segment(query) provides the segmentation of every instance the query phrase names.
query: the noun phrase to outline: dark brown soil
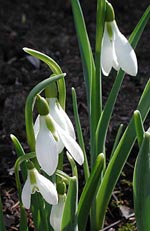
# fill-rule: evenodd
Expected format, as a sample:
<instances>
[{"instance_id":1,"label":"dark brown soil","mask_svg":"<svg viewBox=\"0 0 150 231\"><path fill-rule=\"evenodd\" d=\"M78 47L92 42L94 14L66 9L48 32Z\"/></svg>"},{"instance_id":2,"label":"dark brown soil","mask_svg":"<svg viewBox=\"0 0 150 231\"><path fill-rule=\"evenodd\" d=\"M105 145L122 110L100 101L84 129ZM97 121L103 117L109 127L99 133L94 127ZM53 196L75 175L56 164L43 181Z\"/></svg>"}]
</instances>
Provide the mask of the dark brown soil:
<instances>
[{"instance_id":1,"label":"dark brown soil","mask_svg":"<svg viewBox=\"0 0 150 231\"><path fill-rule=\"evenodd\" d=\"M42 0L31 1L27 0L13 0L1 0L0 13L0 110L0 161L1 165L0 170L0 187L2 196L5 222L8 230L18 230L19 208L13 170L13 166L16 159L16 155L12 146L10 139L10 133L15 134L22 143L25 149L28 149L25 134L24 111L25 100L31 88L40 81L49 76L49 70L45 64L40 63L40 68L35 67L27 60L26 55L21 48L28 47L36 49L49 55L59 63L63 71L67 73L66 79L67 91L67 111L71 119L73 118L71 95L71 87L76 88L79 104L79 111L83 130L83 134L86 139L87 147L89 134L88 123L88 119L86 103L85 88L78 46L70 4L67 0L62 1ZM117 128L122 123L126 125L131 115L136 108L137 103L144 87L149 77L150 69L150 45L149 41L150 35L150 31L147 26L145 31L136 49L139 66L139 71L137 77L132 77L126 76L120 93L118 99L109 129L107 144L107 152L109 153L111 149ZM148 1L131 0L123 1L112 1L116 12L116 19L121 31L128 37L139 20L148 5ZM125 168L120 181L116 189L119 192L115 194L120 202L133 210L131 181L135 156L136 156L136 148L132 153L128 164ZM95 16L96 2L82 1L88 30L93 49L94 49ZM106 222L106 226L121 219L120 211L116 205L116 201L113 196L112 204L108 212ZM103 99L105 103L114 79L114 74L111 77L103 79Z\"/></svg>"}]
</instances>

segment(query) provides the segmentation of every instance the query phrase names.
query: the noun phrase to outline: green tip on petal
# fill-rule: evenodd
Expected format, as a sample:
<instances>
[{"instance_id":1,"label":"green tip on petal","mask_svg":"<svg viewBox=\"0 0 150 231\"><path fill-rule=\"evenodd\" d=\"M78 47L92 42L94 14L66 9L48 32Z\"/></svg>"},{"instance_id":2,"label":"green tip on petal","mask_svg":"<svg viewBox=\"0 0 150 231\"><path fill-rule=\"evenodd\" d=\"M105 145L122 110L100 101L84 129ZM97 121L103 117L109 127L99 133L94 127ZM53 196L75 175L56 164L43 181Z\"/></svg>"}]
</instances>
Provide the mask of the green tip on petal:
<instances>
[{"instance_id":1,"label":"green tip on petal","mask_svg":"<svg viewBox=\"0 0 150 231\"><path fill-rule=\"evenodd\" d=\"M43 116L46 115L50 114L49 113L49 106L45 98L40 96L41 95L37 95L36 99L37 109L39 114Z\"/></svg>"},{"instance_id":2,"label":"green tip on petal","mask_svg":"<svg viewBox=\"0 0 150 231\"><path fill-rule=\"evenodd\" d=\"M59 139L59 138L56 131L55 126L52 120L50 115L49 115L45 117L46 124L48 129L50 130L53 135L54 138L57 142Z\"/></svg>"},{"instance_id":3,"label":"green tip on petal","mask_svg":"<svg viewBox=\"0 0 150 231\"><path fill-rule=\"evenodd\" d=\"M106 11L105 18L106 16L105 20L106 22L110 22L114 20L115 20L115 15L113 7L107 0L106 2Z\"/></svg>"}]
</instances>

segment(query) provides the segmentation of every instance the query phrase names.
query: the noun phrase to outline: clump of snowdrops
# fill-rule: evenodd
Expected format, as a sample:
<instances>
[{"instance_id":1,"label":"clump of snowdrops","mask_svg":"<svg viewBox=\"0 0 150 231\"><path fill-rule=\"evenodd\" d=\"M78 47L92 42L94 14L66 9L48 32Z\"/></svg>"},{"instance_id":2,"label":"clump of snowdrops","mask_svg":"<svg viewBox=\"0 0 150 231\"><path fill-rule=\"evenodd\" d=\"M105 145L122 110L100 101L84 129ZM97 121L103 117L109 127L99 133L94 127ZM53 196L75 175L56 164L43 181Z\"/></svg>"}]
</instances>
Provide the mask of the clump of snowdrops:
<instances>
[{"instance_id":1,"label":"clump of snowdrops","mask_svg":"<svg viewBox=\"0 0 150 231\"><path fill-rule=\"evenodd\" d=\"M87 227L87 222L90 221L90 228L87 230L96 231L103 229L105 219L105 215L113 190L134 144L137 138L139 149L135 166L133 181L134 202L137 227L139 231L150 231L150 167L150 130L145 132L143 124L150 110L150 81L148 81L135 111L129 123L124 132L121 124L118 130L111 155L106 152L106 143L107 131L119 90L126 73L131 76L136 76L138 71L138 65L136 55L134 50L150 17L150 7L147 8L130 37L128 41L118 28L113 7L107 0L97 0L96 27L96 41L94 55L93 55L88 36L84 19L79 0L71 0L72 7L81 56L83 68L84 79L86 87L90 135L89 139L90 147L90 152L87 154L78 113L78 107L75 89L72 88L72 98L76 129L75 129L65 110L66 98L65 75L58 64L51 58L44 54L32 49L24 48L24 51L47 64L52 72L49 78L45 79L32 89L27 98L25 108L25 117L27 140L30 148L30 152L26 153L15 135L10 135L18 157L15 166L16 183L19 197L21 214L20 217L20 231L25 231L29 230L27 220L26 209L30 209L32 213L34 223L36 231L85 231ZM112 88L105 104L103 106L102 97L102 79L110 74L113 67L117 72ZM79 187L77 164L83 166L84 178L84 188ZM64 160L65 154L70 166L70 174L65 173ZM36 120L32 119L35 106L38 113ZM5 230L5 228L1 217L1 230ZM23 183L19 178L22 177Z\"/></svg>"}]
</instances>

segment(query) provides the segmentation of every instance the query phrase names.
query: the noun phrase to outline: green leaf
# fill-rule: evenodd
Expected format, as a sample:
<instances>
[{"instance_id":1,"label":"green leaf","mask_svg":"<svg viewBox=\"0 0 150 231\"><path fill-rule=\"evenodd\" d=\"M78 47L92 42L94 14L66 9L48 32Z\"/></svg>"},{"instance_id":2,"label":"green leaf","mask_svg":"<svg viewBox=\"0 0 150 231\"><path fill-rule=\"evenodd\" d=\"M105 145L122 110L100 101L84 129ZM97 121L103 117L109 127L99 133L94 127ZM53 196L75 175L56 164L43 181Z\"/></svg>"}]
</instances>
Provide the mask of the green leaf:
<instances>
[{"instance_id":1,"label":"green leaf","mask_svg":"<svg viewBox=\"0 0 150 231\"><path fill-rule=\"evenodd\" d=\"M62 220L61 230L64 231L73 231L77 230L77 209L78 191L77 179L74 175L74 177L71 177L70 180L68 188L67 196L66 201L64 206L64 210Z\"/></svg>"},{"instance_id":2,"label":"green leaf","mask_svg":"<svg viewBox=\"0 0 150 231\"><path fill-rule=\"evenodd\" d=\"M106 170L101 184L97 195L97 213L96 211L97 217L97 230L101 229L103 226L104 219L106 210L114 188L117 181L119 177L125 163L127 159L134 144L136 137L136 135L134 123L134 119L133 116L120 141L110 161ZM145 88L141 98L137 109L140 111L141 115L142 121L144 121L147 115L150 110L150 105L149 101L150 97L150 80L149 80Z\"/></svg>"},{"instance_id":3,"label":"green leaf","mask_svg":"<svg viewBox=\"0 0 150 231\"><path fill-rule=\"evenodd\" d=\"M106 5L106 1L104 0L98 0L97 3L96 25L96 35L95 54L95 67L96 65L95 71L92 76L91 91L91 102L90 121L90 130L91 142L90 140L91 146L91 165L92 167L95 162L96 158L99 152L97 154L96 149L96 131L99 119L101 115L102 111L102 84L101 65L101 47L103 35L105 18Z\"/></svg>"},{"instance_id":4,"label":"green leaf","mask_svg":"<svg viewBox=\"0 0 150 231\"><path fill-rule=\"evenodd\" d=\"M150 212L150 133L146 132L145 132L143 140L136 162L134 170L133 183L134 203L136 222L136 226L137 224L138 231L149 231L150 229L150 220L149 216Z\"/></svg>"},{"instance_id":5,"label":"green leaf","mask_svg":"<svg viewBox=\"0 0 150 231\"><path fill-rule=\"evenodd\" d=\"M53 59L46 55L38 51L28 48L23 48L24 51L29 54L39 59L48 65L49 67L55 75L59 75L62 74L62 71L60 67ZM66 95L66 90L64 78L60 78L62 79L58 79L57 83L58 87L59 95L59 101L61 106L65 109Z\"/></svg>"},{"instance_id":6,"label":"green leaf","mask_svg":"<svg viewBox=\"0 0 150 231\"><path fill-rule=\"evenodd\" d=\"M86 228L86 226L90 210L91 207L96 195L99 185L103 168L104 166L104 156L103 154L99 154L97 157L96 161L89 178L88 179L85 185L79 201L78 210L78 223L79 229L80 231L84 231Z\"/></svg>"},{"instance_id":7,"label":"green leaf","mask_svg":"<svg viewBox=\"0 0 150 231\"><path fill-rule=\"evenodd\" d=\"M12 133L10 136L13 143L18 157L26 155L25 154L24 150L21 144L17 138L18 137L15 137ZM24 181L26 180L27 176L27 167L25 162L19 167L21 167L21 171Z\"/></svg>"},{"instance_id":8,"label":"green leaf","mask_svg":"<svg viewBox=\"0 0 150 231\"><path fill-rule=\"evenodd\" d=\"M81 127L80 120L78 112L78 106L77 101L76 92L74 88L72 88L72 93L73 107L75 122L77 133L78 138L80 146L81 146L84 156L84 161L83 166L84 170L85 180L87 181L88 178L90 173L89 174L89 169L87 157L85 147L82 131Z\"/></svg>"},{"instance_id":9,"label":"green leaf","mask_svg":"<svg viewBox=\"0 0 150 231\"><path fill-rule=\"evenodd\" d=\"M79 0L71 0L72 7L74 19L76 29L79 45L81 56L83 68L85 81L86 85L87 95L88 103L89 103L91 87L92 77L94 69L95 69L93 56L92 51L89 40L84 19L84 18L80 4Z\"/></svg>"},{"instance_id":10,"label":"green leaf","mask_svg":"<svg viewBox=\"0 0 150 231\"><path fill-rule=\"evenodd\" d=\"M24 207L21 206L20 209L20 225L19 230L22 231L28 231L28 221L26 212Z\"/></svg>"},{"instance_id":11,"label":"green leaf","mask_svg":"<svg viewBox=\"0 0 150 231\"><path fill-rule=\"evenodd\" d=\"M113 146L112 151L110 157L111 160L111 156L112 157L115 150L118 144L120 139L123 132L123 124L120 124L119 128L117 132L117 133Z\"/></svg>"},{"instance_id":12,"label":"green leaf","mask_svg":"<svg viewBox=\"0 0 150 231\"><path fill-rule=\"evenodd\" d=\"M141 146L143 139L144 133L144 129L142 120L140 112L137 110L134 112L134 118L135 128L137 136L138 143L139 147Z\"/></svg>"}]
</instances>

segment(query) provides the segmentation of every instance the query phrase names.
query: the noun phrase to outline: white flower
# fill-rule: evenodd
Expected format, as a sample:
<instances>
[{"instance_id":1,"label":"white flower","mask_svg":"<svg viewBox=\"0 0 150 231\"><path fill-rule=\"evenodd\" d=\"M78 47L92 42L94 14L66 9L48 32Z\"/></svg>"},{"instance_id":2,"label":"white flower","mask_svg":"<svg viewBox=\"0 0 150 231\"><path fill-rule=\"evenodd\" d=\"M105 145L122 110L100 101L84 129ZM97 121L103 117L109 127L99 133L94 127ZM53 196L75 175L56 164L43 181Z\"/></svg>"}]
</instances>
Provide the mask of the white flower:
<instances>
[{"instance_id":1,"label":"white flower","mask_svg":"<svg viewBox=\"0 0 150 231\"><path fill-rule=\"evenodd\" d=\"M57 142L54 137L54 136L50 130L47 127L45 119L45 116L39 116L39 128L38 132L36 136L36 146L35 144L36 156L38 161L42 169L49 175L53 175L57 167L58 163L58 157Z\"/></svg>"},{"instance_id":2,"label":"white flower","mask_svg":"<svg viewBox=\"0 0 150 231\"><path fill-rule=\"evenodd\" d=\"M64 148L65 147L73 158L77 161L78 164L82 165L84 161L84 158L83 153L80 147L76 141L75 140L75 134L73 126L70 120L67 115L61 107L56 102L56 98L49 100L50 104L50 112L49 116L55 128L56 132L58 135L58 140L55 140L54 136L53 135L49 130L46 124L45 120L46 116L38 116L35 122L34 131L35 131L36 143L36 151L37 159L39 163L42 168L47 174L52 175L55 171L57 167L58 161L58 154L61 153Z\"/></svg>"},{"instance_id":3,"label":"white flower","mask_svg":"<svg viewBox=\"0 0 150 231\"><path fill-rule=\"evenodd\" d=\"M47 98L48 104L49 102L50 114L57 124L67 132L72 138L76 139L76 137L73 125L70 119L59 103L57 99L58 98Z\"/></svg>"},{"instance_id":4,"label":"white flower","mask_svg":"<svg viewBox=\"0 0 150 231\"><path fill-rule=\"evenodd\" d=\"M28 176L23 188L21 198L22 196L22 202L25 208L28 209L30 208L31 198L31 194L35 193L36 192L40 192L43 197L49 204L56 205L58 202L58 197L56 189L53 183L49 180L43 176L34 168L30 170L28 170Z\"/></svg>"},{"instance_id":5,"label":"white flower","mask_svg":"<svg viewBox=\"0 0 150 231\"><path fill-rule=\"evenodd\" d=\"M118 71L119 69L120 68L127 73L133 76L137 75L137 68L138 70L137 64L137 60L136 55L133 49L126 38L125 37L119 30L115 20L114 20L110 22L105 22L104 34L103 37L102 44L101 59L101 63L102 71L104 75L108 76L112 68L112 67L116 70Z\"/></svg>"},{"instance_id":6,"label":"white flower","mask_svg":"<svg viewBox=\"0 0 150 231\"><path fill-rule=\"evenodd\" d=\"M66 194L62 195L58 195L58 203L57 205L53 205L51 210L50 219L50 223L54 230L57 231L61 231L61 227L63 212L66 199Z\"/></svg>"}]
</instances>

